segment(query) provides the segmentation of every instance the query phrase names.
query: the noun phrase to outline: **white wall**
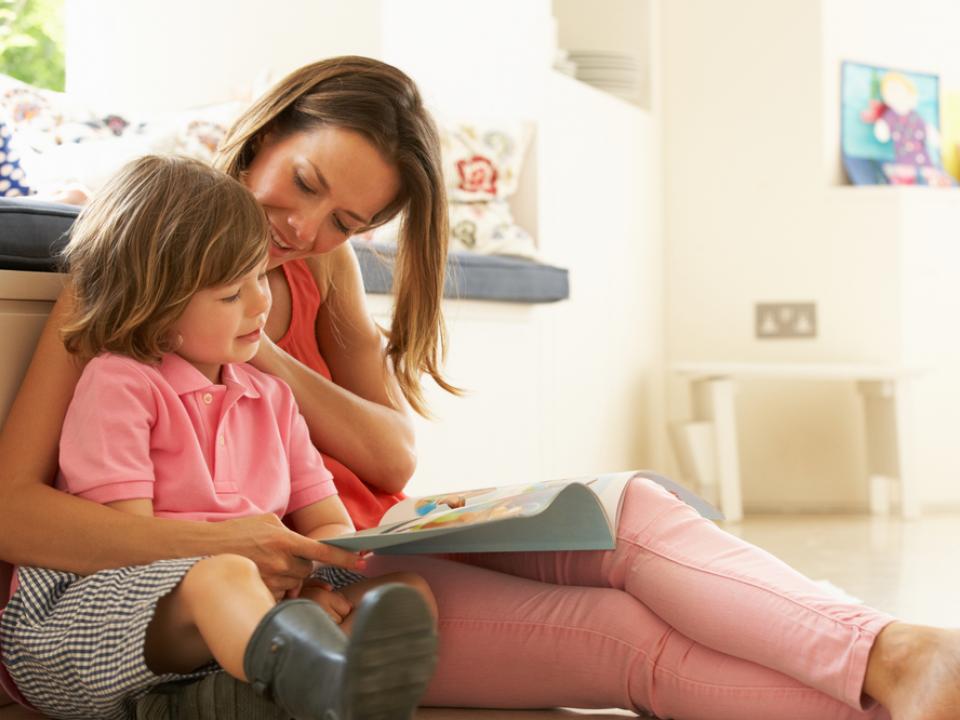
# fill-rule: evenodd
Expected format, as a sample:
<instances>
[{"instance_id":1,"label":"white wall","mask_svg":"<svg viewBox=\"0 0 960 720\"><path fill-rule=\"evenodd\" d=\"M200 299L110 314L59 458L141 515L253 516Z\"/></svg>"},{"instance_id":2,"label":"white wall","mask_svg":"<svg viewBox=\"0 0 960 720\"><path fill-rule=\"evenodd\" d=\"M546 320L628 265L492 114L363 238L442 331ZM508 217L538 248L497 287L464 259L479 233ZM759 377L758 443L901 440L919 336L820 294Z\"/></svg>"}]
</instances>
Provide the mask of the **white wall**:
<instances>
[{"instance_id":1,"label":"white wall","mask_svg":"<svg viewBox=\"0 0 960 720\"><path fill-rule=\"evenodd\" d=\"M381 42L380 0L278 0L267 4L259 0L167 0L157 3L122 0L66 0L67 91L89 100L98 107L146 111L173 110L248 97L252 85L269 73L277 77L307 62L342 54L379 55Z\"/></svg>"},{"instance_id":2,"label":"white wall","mask_svg":"<svg viewBox=\"0 0 960 720\"><path fill-rule=\"evenodd\" d=\"M662 41L663 54L665 211L667 259L667 344L669 361L701 360L899 364L911 362L926 337L923 355L939 384L918 393L924 458L921 499L926 505L960 503L960 456L943 465L952 452L947 432L960 421L947 408L960 405L960 389L945 370L958 354L949 333L943 332L946 309L955 307L948 280L916 283L910 269L925 265L958 267L960 246L926 238L948 233L959 210L956 197L920 190L905 195L898 189L833 187L839 182L839 79L841 59L852 59L959 77L953 29L960 9L932 0L914 2L906 15L894 1L810 0L671 0L663 4ZM745 504L754 509L858 509L866 500L860 407L852 385L756 382L744 383L738 400ZM753 305L758 301L816 301L819 326L816 340L759 341L754 338ZM669 412L674 418L685 415L686 392L680 383L671 380ZM950 297L938 305L921 305L916 298L935 291Z\"/></svg>"},{"instance_id":3,"label":"white wall","mask_svg":"<svg viewBox=\"0 0 960 720\"><path fill-rule=\"evenodd\" d=\"M549 0L485 0L481 3L452 0L382 0L383 45L381 58L399 67L416 79L427 101L434 107L455 117L534 118L542 103L543 78L552 65L556 42L556 32Z\"/></svg>"}]
</instances>

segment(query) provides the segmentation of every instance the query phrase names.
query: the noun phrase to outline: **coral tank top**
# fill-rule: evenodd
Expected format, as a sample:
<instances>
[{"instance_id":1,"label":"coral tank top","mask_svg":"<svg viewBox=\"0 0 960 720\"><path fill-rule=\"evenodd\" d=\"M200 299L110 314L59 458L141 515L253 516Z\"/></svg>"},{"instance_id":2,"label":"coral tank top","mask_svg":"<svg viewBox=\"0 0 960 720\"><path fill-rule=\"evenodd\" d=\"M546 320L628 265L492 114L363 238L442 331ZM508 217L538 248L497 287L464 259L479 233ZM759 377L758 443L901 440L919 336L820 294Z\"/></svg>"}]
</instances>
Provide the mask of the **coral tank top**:
<instances>
[{"instance_id":1,"label":"coral tank top","mask_svg":"<svg viewBox=\"0 0 960 720\"><path fill-rule=\"evenodd\" d=\"M321 301L319 291L311 271L303 260L292 260L281 265L291 293L291 316L289 328L276 345L311 369L331 380L331 373L319 350L316 337L316 323ZM389 494L364 482L352 471L336 459L322 452L323 461L330 472L341 498L358 530L376 526L385 511L404 498L403 493Z\"/></svg>"}]
</instances>

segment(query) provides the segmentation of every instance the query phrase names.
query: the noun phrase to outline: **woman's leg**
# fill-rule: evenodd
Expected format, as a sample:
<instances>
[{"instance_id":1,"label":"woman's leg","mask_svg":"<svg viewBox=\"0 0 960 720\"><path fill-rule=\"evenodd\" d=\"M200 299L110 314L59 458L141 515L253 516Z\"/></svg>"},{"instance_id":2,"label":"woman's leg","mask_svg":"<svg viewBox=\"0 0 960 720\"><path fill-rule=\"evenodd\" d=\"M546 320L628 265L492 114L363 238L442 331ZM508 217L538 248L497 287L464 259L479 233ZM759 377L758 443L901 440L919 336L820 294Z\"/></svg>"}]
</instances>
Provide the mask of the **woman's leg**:
<instances>
[{"instance_id":1,"label":"woman's leg","mask_svg":"<svg viewBox=\"0 0 960 720\"><path fill-rule=\"evenodd\" d=\"M436 597L439 613L440 652L437 671L423 702L430 705L525 708L564 706L591 708L617 707L636 710L645 709L678 720L709 717L713 720L808 720L888 718L884 710L859 711L770 669L709 649L690 640L625 592L608 588L562 587L440 559L378 556L367 561L370 575L409 569L426 579Z\"/></svg>"},{"instance_id":2,"label":"woman's leg","mask_svg":"<svg viewBox=\"0 0 960 720\"><path fill-rule=\"evenodd\" d=\"M561 584L610 587L626 591L674 629L704 646L781 672L854 707L860 706L869 653L877 635L894 618L868 607L840 601L769 553L724 531L658 485L640 478L629 483L622 506L616 550L603 552L504 553L457 557L461 560L504 572Z\"/></svg>"}]
</instances>

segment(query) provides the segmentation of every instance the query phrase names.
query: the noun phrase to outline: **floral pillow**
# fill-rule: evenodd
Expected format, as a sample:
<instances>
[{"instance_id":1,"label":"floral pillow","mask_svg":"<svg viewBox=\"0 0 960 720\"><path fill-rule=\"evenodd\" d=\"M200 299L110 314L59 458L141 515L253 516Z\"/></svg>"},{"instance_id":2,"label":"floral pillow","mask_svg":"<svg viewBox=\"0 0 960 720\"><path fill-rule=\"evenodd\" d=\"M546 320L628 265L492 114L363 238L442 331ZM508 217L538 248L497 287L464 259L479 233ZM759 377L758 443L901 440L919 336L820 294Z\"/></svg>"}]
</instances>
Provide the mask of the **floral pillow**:
<instances>
[{"instance_id":1,"label":"floral pillow","mask_svg":"<svg viewBox=\"0 0 960 720\"><path fill-rule=\"evenodd\" d=\"M508 255L536 259L537 253L535 243L529 233L515 223L510 207L505 200L493 200L488 202L478 203L450 202L450 230L452 250L468 251L486 254Z\"/></svg>"},{"instance_id":2,"label":"floral pillow","mask_svg":"<svg viewBox=\"0 0 960 720\"><path fill-rule=\"evenodd\" d=\"M179 153L210 162L231 121L243 108L243 103L227 103L181 111L154 114L133 120L114 114L97 112L60 93L34 87L8 76L0 74L0 118L7 117L7 129L21 154L19 171L29 178L29 191L50 195L66 187L79 187L87 197L94 192L125 163L134 158L148 153Z\"/></svg>"},{"instance_id":3,"label":"floral pillow","mask_svg":"<svg viewBox=\"0 0 960 720\"><path fill-rule=\"evenodd\" d=\"M516 190L523 160L530 140L530 127L521 122L491 124L465 123L440 124L440 137L445 179L450 200L456 202L481 202L510 197Z\"/></svg>"},{"instance_id":4,"label":"floral pillow","mask_svg":"<svg viewBox=\"0 0 960 720\"><path fill-rule=\"evenodd\" d=\"M11 131L16 132L20 145L41 152L60 144L84 141L117 134L118 125L126 122L115 116L100 119L87 107L69 98L66 94L34 87L9 76L0 74L0 112L6 116Z\"/></svg>"},{"instance_id":5,"label":"floral pillow","mask_svg":"<svg viewBox=\"0 0 960 720\"><path fill-rule=\"evenodd\" d=\"M506 123L453 123L440 121L439 126L443 168L449 203L450 244L452 250L488 254L501 254L536 259L537 254L535 242L528 232L515 223L507 199L515 193L531 133L529 125L520 122ZM362 235L359 239L382 243L396 243L400 223L395 221Z\"/></svg>"}]
</instances>

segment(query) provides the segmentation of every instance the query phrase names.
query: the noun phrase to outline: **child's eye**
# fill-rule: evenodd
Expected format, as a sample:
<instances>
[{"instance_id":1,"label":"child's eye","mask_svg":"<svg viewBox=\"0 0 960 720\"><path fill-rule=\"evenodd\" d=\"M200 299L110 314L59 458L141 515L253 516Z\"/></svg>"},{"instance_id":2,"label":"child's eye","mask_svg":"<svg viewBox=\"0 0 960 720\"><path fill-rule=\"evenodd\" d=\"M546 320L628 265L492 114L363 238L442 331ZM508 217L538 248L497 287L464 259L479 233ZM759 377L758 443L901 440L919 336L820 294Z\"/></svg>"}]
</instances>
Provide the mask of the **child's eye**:
<instances>
[{"instance_id":1,"label":"child's eye","mask_svg":"<svg viewBox=\"0 0 960 720\"><path fill-rule=\"evenodd\" d=\"M240 292L239 291L233 295L220 299L226 303L233 303L239 300L240 296Z\"/></svg>"}]
</instances>

